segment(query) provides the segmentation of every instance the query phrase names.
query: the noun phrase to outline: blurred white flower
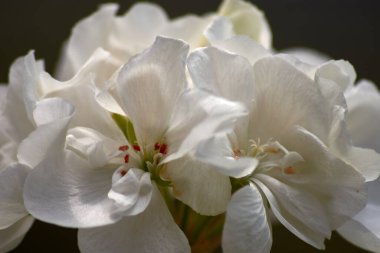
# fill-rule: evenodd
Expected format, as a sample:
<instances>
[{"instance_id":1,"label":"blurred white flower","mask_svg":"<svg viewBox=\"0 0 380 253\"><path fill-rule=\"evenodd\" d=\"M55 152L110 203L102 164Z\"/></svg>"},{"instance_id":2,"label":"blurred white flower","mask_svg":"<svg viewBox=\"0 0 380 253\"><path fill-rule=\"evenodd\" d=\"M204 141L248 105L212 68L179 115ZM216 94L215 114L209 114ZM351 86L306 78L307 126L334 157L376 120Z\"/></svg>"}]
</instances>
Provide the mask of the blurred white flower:
<instances>
[{"instance_id":1,"label":"blurred white flower","mask_svg":"<svg viewBox=\"0 0 380 253\"><path fill-rule=\"evenodd\" d=\"M345 91L345 95L347 102L348 109L347 120L347 127L354 144L360 147L373 149L380 153L379 121L380 123L380 96L378 91L374 84L366 80L362 80L357 85L350 87ZM379 179L368 183L368 202L365 208L348 222L343 225L338 231L346 239L357 246L373 252L380 252L380 224L378 220L378 215L380 211L380 200L379 196L380 188L380 180Z\"/></svg>"},{"instance_id":2,"label":"blurred white flower","mask_svg":"<svg viewBox=\"0 0 380 253\"><path fill-rule=\"evenodd\" d=\"M170 20L162 8L155 4L147 3L138 3L134 5L122 16L116 16L118 6L114 4L102 5L97 12L81 21L73 28L72 33L62 53L57 75L59 80L65 80L71 78L83 65L87 60L99 47L109 52L112 56L113 61L122 64L135 54L140 53L146 48L151 45L157 36L165 36L184 40L189 44L191 49L208 45L208 41L203 33L210 33L219 38L236 34L246 35L269 49L271 46L271 31L263 13L250 3L240 0L224 0L218 12L202 16L190 14ZM220 22L220 17L226 17L226 22Z\"/></svg>"}]
</instances>

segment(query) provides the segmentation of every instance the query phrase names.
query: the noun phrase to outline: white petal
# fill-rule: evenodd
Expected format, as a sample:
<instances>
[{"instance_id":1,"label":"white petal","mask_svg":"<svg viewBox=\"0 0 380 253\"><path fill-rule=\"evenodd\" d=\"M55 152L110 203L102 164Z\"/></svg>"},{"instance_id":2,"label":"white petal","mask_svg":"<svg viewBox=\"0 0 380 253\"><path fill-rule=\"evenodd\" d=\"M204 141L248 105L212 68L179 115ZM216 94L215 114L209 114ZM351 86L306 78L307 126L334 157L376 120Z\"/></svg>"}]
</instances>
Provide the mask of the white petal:
<instances>
[{"instance_id":1,"label":"white petal","mask_svg":"<svg viewBox=\"0 0 380 253\"><path fill-rule=\"evenodd\" d=\"M17 96L22 99L24 105L29 119L32 123L32 113L35 107L35 104L38 99L43 93L40 89L39 79L39 75L41 71L40 67L35 59L33 50L24 57L17 59L10 69L9 80L10 78L10 89L15 92L18 93Z\"/></svg>"},{"instance_id":2,"label":"white petal","mask_svg":"<svg viewBox=\"0 0 380 253\"><path fill-rule=\"evenodd\" d=\"M292 55L286 54L277 54L276 57L278 57L286 61L305 74L311 79L314 80L316 68L316 66L312 65L309 64L299 59Z\"/></svg>"},{"instance_id":3,"label":"white petal","mask_svg":"<svg viewBox=\"0 0 380 253\"><path fill-rule=\"evenodd\" d=\"M291 48L283 50L281 50L281 53L289 54L308 64L316 66L320 65L326 62L330 59L330 57L314 49L299 47L295 48Z\"/></svg>"},{"instance_id":4,"label":"white petal","mask_svg":"<svg viewBox=\"0 0 380 253\"><path fill-rule=\"evenodd\" d=\"M164 36L181 39L187 42L190 46L190 50L197 48L204 45L208 41L203 37L203 32L209 23L210 18L206 17L201 17L195 16L190 14L191 15L182 16L173 20L166 25L160 33Z\"/></svg>"},{"instance_id":5,"label":"white petal","mask_svg":"<svg viewBox=\"0 0 380 253\"><path fill-rule=\"evenodd\" d=\"M137 138L141 145L153 144L161 139L165 131L168 127L169 120L174 109L175 103L179 95L186 87L185 64L185 60L188 50L188 46L179 40L170 39L158 37L152 47L130 60L120 71L117 81L117 87L118 93L122 102L122 106L133 123Z\"/></svg>"},{"instance_id":6,"label":"white petal","mask_svg":"<svg viewBox=\"0 0 380 253\"><path fill-rule=\"evenodd\" d=\"M347 147L346 154L345 152L346 162L351 164L365 177L366 181L372 181L378 178L380 174L380 166L379 168L380 160L380 154L370 149L367 149L355 147Z\"/></svg>"},{"instance_id":7,"label":"white petal","mask_svg":"<svg viewBox=\"0 0 380 253\"><path fill-rule=\"evenodd\" d=\"M318 84L323 94L332 108L336 105L338 105L344 108L347 108L346 102L343 95L343 91L353 86L353 84L356 78L356 74L355 71L350 63L342 60L336 61L331 60L315 68L315 74L314 79Z\"/></svg>"},{"instance_id":8,"label":"white petal","mask_svg":"<svg viewBox=\"0 0 380 253\"><path fill-rule=\"evenodd\" d=\"M207 28L204 33L206 38L210 41L211 44L220 40L223 40L231 38L236 35L235 34L233 29L233 25L227 17L219 16L221 17L216 17Z\"/></svg>"},{"instance_id":9,"label":"white petal","mask_svg":"<svg viewBox=\"0 0 380 253\"><path fill-rule=\"evenodd\" d=\"M204 215L216 215L225 211L231 195L231 184L228 176L223 175L209 165L197 161L190 157L186 156L185 157L178 159L167 164L167 167L162 172L162 177L169 180L173 183L173 193L175 197L191 207L197 212Z\"/></svg>"},{"instance_id":10,"label":"white petal","mask_svg":"<svg viewBox=\"0 0 380 253\"><path fill-rule=\"evenodd\" d=\"M380 210L380 198L379 200L380 183L379 178L378 180L368 183L368 201L366 207L362 210L355 216L349 221L337 230L344 238L357 246L373 252L380 252L380 223L378 217Z\"/></svg>"},{"instance_id":11,"label":"white petal","mask_svg":"<svg viewBox=\"0 0 380 253\"><path fill-rule=\"evenodd\" d=\"M248 108L252 106L252 102L254 98L254 78L251 64L243 57L225 52L215 48L210 47L205 49L201 49L194 52L189 56L187 65L194 84L195 86L209 91L214 94L230 100L240 102ZM240 119L236 125L235 132L241 146L246 147L249 117L244 118Z\"/></svg>"},{"instance_id":12,"label":"white petal","mask_svg":"<svg viewBox=\"0 0 380 253\"><path fill-rule=\"evenodd\" d=\"M262 175L256 175L271 191L275 196L278 201L286 211L289 214L300 221L305 225L316 232L328 237L330 236L331 230L329 226L329 223L322 205L317 197L299 187L292 185L284 183L268 176Z\"/></svg>"},{"instance_id":13,"label":"white petal","mask_svg":"<svg viewBox=\"0 0 380 253\"><path fill-rule=\"evenodd\" d=\"M55 122L72 116L75 110L74 106L62 99L58 98L52 98L46 99L40 101L36 103L36 107L33 113L33 118L35 123L37 127L43 125Z\"/></svg>"},{"instance_id":14,"label":"white petal","mask_svg":"<svg viewBox=\"0 0 380 253\"><path fill-rule=\"evenodd\" d=\"M73 28L71 36L61 56L62 61L59 63L59 67L57 72L59 80L67 80L73 77L84 64L95 50L99 47L107 48L107 40L112 27L114 17L118 8L117 4L107 4L101 6L99 10L90 16L81 21Z\"/></svg>"},{"instance_id":15,"label":"white petal","mask_svg":"<svg viewBox=\"0 0 380 253\"><path fill-rule=\"evenodd\" d=\"M240 55L248 59L251 64L254 64L258 60L266 56L272 55L271 53L259 44L256 42L245 36L235 36L229 39L221 40L216 40L211 42L212 46L216 47L223 50Z\"/></svg>"},{"instance_id":16,"label":"white petal","mask_svg":"<svg viewBox=\"0 0 380 253\"><path fill-rule=\"evenodd\" d=\"M286 142L286 147L299 153L305 161L295 165L298 171L295 175L288 176L280 180L285 180L291 183L295 187L300 187L301 191L312 193L324 207L331 230L338 228L351 217L358 213L364 206L366 199L366 193L364 181L364 177L351 166L337 157L314 135L302 128L297 127L288 134L289 141Z\"/></svg>"},{"instance_id":17,"label":"white petal","mask_svg":"<svg viewBox=\"0 0 380 253\"><path fill-rule=\"evenodd\" d=\"M308 227L301 221L288 212L286 208L281 204L287 200L283 198L282 202L279 202L280 199L275 197L274 192L273 194L269 188L258 180L253 180L260 188L264 193L269 202L271 209L278 220L289 230L298 237L306 242L319 249L324 249L324 240L327 235L322 234L313 230ZM316 217L311 216L307 219L314 218Z\"/></svg>"},{"instance_id":18,"label":"white petal","mask_svg":"<svg viewBox=\"0 0 380 253\"><path fill-rule=\"evenodd\" d=\"M0 133L0 171L9 166L9 165L17 162L17 156L16 158L18 144L17 139L13 138L13 134L14 134L12 125L8 118L0 112L0 126L1 124Z\"/></svg>"},{"instance_id":19,"label":"white petal","mask_svg":"<svg viewBox=\"0 0 380 253\"><path fill-rule=\"evenodd\" d=\"M362 174L367 181L372 181L379 177L380 171L378 164L380 164L380 154L376 153L374 150L352 146L352 144L349 137L345 120L345 110L336 110L335 118L331 125L329 140L330 141L329 146L339 158L343 160L347 163L351 165L358 171Z\"/></svg>"},{"instance_id":20,"label":"white petal","mask_svg":"<svg viewBox=\"0 0 380 253\"><path fill-rule=\"evenodd\" d=\"M11 164L17 163L17 143L14 142L9 140L10 139L3 138L2 134L0 134L0 138L1 138L0 142L1 147L0 152L0 172Z\"/></svg>"},{"instance_id":21,"label":"white petal","mask_svg":"<svg viewBox=\"0 0 380 253\"><path fill-rule=\"evenodd\" d=\"M366 251L379 253L380 251L380 239L379 237L375 235L359 222L358 222L354 220L350 220L341 227L338 229L338 233L345 239L356 246L366 250ZM378 221L378 219L376 219L376 224Z\"/></svg>"},{"instance_id":22,"label":"white petal","mask_svg":"<svg viewBox=\"0 0 380 253\"><path fill-rule=\"evenodd\" d=\"M23 195L23 188L25 180L30 170L30 169L25 166L21 164L16 164L11 166L0 172L0 229L4 229L12 225L22 218L29 215L24 206Z\"/></svg>"},{"instance_id":23,"label":"white petal","mask_svg":"<svg viewBox=\"0 0 380 253\"><path fill-rule=\"evenodd\" d=\"M244 58L238 55L230 54L215 48L209 47L207 48L198 50L190 54L187 65L192 79L195 86L208 90L215 94L233 101L241 102L248 106L254 98L253 83L253 72L251 64Z\"/></svg>"},{"instance_id":24,"label":"white petal","mask_svg":"<svg viewBox=\"0 0 380 253\"><path fill-rule=\"evenodd\" d=\"M164 10L159 5L151 3L135 3L124 16L117 17L114 22L114 30L111 37L110 50L115 52L113 53L123 55L122 51L126 51L131 55L138 53L152 44L156 36L160 34L161 29L166 25L168 18ZM121 50L116 52L112 42L116 42ZM126 61L126 57L119 57L122 61Z\"/></svg>"},{"instance_id":25,"label":"white petal","mask_svg":"<svg viewBox=\"0 0 380 253\"><path fill-rule=\"evenodd\" d=\"M53 98L51 99L46 99L38 103L36 108L33 113L37 124L39 125L36 130L32 132L29 136L20 143L17 155L19 162L26 164L32 168L38 164L44 157L55 152L62 149L65 143L66 131L74 112L74 106L59 98Z\"/></svg>"},{"instance_id":26,"label":"white petal","mask_svg":"<svg viewBox=\"0 0 380 253\"><path fill-rule=\"evenodd\" d=\"M100 90L96 89L95 92L96 101L105 109L109 111L110 112L122 115L125 115L125 113L122 109L119 104L116 100L111 94L108 90Z\"/></svg>"},{"instance_id":27,"label":"white petal","mask_svg":"<svg viewBox=\"0 0 380 253\"><path fill-rule=\"evenodd\" d=\"M236 192L233 195L227 211L225 225L224 225L222 242L223 252L228 253L246 253L250 252L257 253L269 253L272 245L272 234L268 216L266 209L265 204L259 191L254 185L249 185L240 189Z\"/></svg>"},{"instance_id":28,"label":"white petal","mask_svg":"<svg viewBox=\"0 0 380 253\"><path fill-rule=\"evenodd\" d=\"M77 127L69 130L66 139L66 148L74 151L77 155L82 157L87 160L91 166L95 168L99 168L105 166L111 159L115 157L115 153L121 145L125 145L128 144L125 138L121 138L116 141L90 128Z\"/></svg>"},{"instance_id":29,"label":"white petal","mask_svg":"<svg viewBox=\"0 0 380 253\"><path fill-rule=\"evenodd\" d=\"M346 92L345 95L347 102L348 109L347 120L347 127L354 144L363 148L370 148L380 152L380 140L379 129L378 127L380 123L380 95L375 85L368 81L362 80L357 85Z\"/></svg>"},{"instance_id":30,"label":"white petal","mask_svg":"<svg viewBox=\"0 0 380 253\"><path fill-rule=\"evenodd\" d=\"M9 86L4 85L0 85L0 111L3 111L4 110L6 95L7 97L8 87Z\"/></svg>"},{"instance_id":31,"label":"white petal","mask_svg":"<svg viewBox=\"0 0 380 253\"><path fill-rule=\"evenodd\" d=\"M237 34L247 35L254 40L261 44L267 48L271 48L272 37L270 29L267 21L263 13L255 6L250 3L245 1L233 0L225 0L219 10L219 14L229 17L232 23L234 28L234 32Z\"/></svg>"},{"instance_id":32,"label":"white petal","mask_svg":"<svg viewBox=\"0 0 380 253\"><path fill-rule=\"evenodd\" d=\"M254 64L255 102L254 110L251 119L252 124L250 137L254 139L260 138L264 142L271 138L279 140L286 131L295 125L301 125L315 134L322 140L327 140L329 116L325 101L316 84L302 72L292 65L280 57L267 57L258 61Z\"/></svg>"},{"instance_id":33,"label":"white petal","mask_svg":"<svg viewBox=\"0 0 380 253\"><path fill-rule=\"evenodd\" d=\"M116 220L111 215L115 208L114 201L107 197L108 192L111 188L111 180L114 169L110 168L93 168L85 161L70 151L64 153L49 157L39 164L35 169L31 171L25 183L24 190L24 199L27 210L35 217L39 219L50 223L68 227L82 228L83 227L90 227L114 223Z\"/></svg>"},{"instance_id":34,"label":"white petal","mask_svg":"<svg viewBox=\"0 0 380 253\"><path fill-rule=\"evenodd\" d=\"M139 214L144 211L149 204L151 200L152 194L152 184L150 178L150 174L143 171L139 169L129 169L125 176L120 176L120 171L116 170L113 176L113 180L112 188L108 194L109 198L115 201L118 206L114 211L114 215L132 216Z\"/></svg>"},{"instance_id":35,"label":"white petal","mask_svg":"<svg viewBox=\"0 0 380 253\"><path fill-rule=\"evenodd\" d=\"M169 156L166 157L163 162L167 162L181 157L187 153L195 149L201 142L210 138L214 135L231 131L237 119L245 115L246 111L244 107L241 104L232 102L219 97L214 96L205 91L194 89L184 92L178 100L172 117L170 121L170 127L166 133L166 137L169 149Z\"/></svg>"},{"instance_id":36,"label":"white petal","mask_svg":"<svg viewBox=\"0 0 380 253\"><path fill-rule=\"evenodd\" d=\"M115 253L134 252L148 253L152 252L163 253L190 253L190 247L185 236L175 223L164 202L156 186L154 186L152 200L146 210L138 215L124 218L115 224L91 229L80 229L78 237L80 251L84 253L90 252L95 253L111 252Z\"/></svg>"},{"instance_id":37,"label":"white petal","mask_svg":"<svg viewBox=\"0 0 380 253\"><path fill-rule=\"evenodd\" d=\"M0 252L8 252L12 250L18 246L21 242L23 239L25 235L31 227L34 221L34 219L29 215L23 218L8 228L3 230L0 230Z\"/></svg>"},{"instance_id":38,"label":"white petal","mask_svg":"<svg viewBox=\"0 0 380 253\"><path fill-rule=\"evenodd\" d=\"M12 137L16 142L19 142L27 136L33 128L34 130L32 112L35 107L35 103L37 99L36 89L39 70L32 51L27 56L19 58L12 64L9 75L10 81L6 98L4 102L4 115L7 119L12 127L11 131Z\"/></svg>"},{"instance_id":39,"label":"white petal","mask_svg":"<svg viewBox=\"0 0 380 253\"><path fill-rule=\"evenodd\" d=\"M44 76L44 82L51 84L55 84L56 88L50 90L46 96L51 97L59 97L65 99L71 103L76 107L76 113L71 122L71 126L78 126L89 127L102 133L117 138L123 135L112 119L110 113L100 106L96 100L95 95L98 88L95 86L97 81L103 82L97 79L104 79L108 78L108 72L113 72L106 69L113 69L108 62L108 53L98 49L73 78L65 82L60 82L47 75Z\"/></svg>"},{"instance_id":40,"label":"white petal","mask_svg":"<svg viewBox=\"0 0 380 253\"><path fill-rule=\"evenodd\" d=\"M327 80L333 81L337 85L341 88L342 92L351 86L352 86L356 78L356 73L352 65L348 62L343 60L337 61L330 61L323 64L318 68L315 74L315 80L320 84Z\"/></svg>"},{"instance_id":41,"label":"white petal","mask_svg":"<svg viewBox=\"0 0 380 253\"><path fill-rule=\"evenodd\" d=\"M241 178L251 174L256 168L258 164L258 160L254 158L246 157L234 157L234 152L231 148L228 138L218 137L214 137L207 140L200 144L195 155L196 158L205 163L213 166L213 169L225 175L235 178Z\"/></svg>"}]
</instances>

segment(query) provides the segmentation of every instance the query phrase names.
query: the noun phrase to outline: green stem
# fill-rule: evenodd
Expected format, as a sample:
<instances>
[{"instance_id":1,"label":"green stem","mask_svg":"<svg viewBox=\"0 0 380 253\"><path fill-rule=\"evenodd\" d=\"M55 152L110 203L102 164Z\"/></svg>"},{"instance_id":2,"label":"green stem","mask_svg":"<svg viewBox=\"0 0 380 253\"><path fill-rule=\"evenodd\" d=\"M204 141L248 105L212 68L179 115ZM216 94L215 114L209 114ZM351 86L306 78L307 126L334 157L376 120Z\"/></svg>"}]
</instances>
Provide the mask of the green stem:
<instances>
[{"instance_id":1,"label":"green stem","mask_svg":"<svg viewBox=\"0 0 380 253\"><path fill-rule=\"evenodd\" d=\"M180 226L184 232L185 230L186 232L188 221L190 211L188 206L183 204L183 209Z\"/></svg>"},{"instance_id":2,"label":"green stem","mask_svg":"<svg viewBox=\"0 0 380 253\"><path fill-rule=\"evenodd\" d=\"M197 224L196 228L195 228L193 233L192 234L190 241L192 244L197 242L201 234L204 230L207 224L209 224L212 220L213 217L205 216L200 216L199 219L200 220Z\"/></svg>"}]
</instances>

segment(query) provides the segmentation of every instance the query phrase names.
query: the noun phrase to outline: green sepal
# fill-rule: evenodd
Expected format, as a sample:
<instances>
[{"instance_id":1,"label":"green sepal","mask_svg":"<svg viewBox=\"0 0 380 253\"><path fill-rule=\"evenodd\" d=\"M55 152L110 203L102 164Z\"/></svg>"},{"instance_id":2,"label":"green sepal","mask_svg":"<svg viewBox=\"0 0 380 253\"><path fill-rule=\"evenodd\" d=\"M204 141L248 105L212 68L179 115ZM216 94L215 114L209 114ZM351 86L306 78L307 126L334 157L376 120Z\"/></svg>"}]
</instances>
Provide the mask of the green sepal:
<instances>
[{"instance_id":1,"label":"green sepal","mask_svg":"<svg viewBox=\"0 0 380 253\"><path fill-rule=\"evenodd\" d=\"M132 145L137 143L137 140L132 122L126 117L122 115L114 113L112 113L112 117L115 122L117 125L122 131L124 135L127 139L130 144L132 144Z\"/></svg>"}]
</instances>

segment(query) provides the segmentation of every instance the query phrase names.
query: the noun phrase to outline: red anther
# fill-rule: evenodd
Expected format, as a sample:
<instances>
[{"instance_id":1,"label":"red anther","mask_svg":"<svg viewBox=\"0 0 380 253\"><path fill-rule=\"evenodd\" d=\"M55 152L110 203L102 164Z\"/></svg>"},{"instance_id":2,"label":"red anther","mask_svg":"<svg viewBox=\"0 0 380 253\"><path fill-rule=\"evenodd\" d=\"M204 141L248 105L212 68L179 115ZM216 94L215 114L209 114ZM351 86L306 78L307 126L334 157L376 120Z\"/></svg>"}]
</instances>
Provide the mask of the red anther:
<instances>
[{"instance_id":1,"label":"red anther","mask_svg":"<svg viewBox=\"0 0 380 253\"><path fill-rule=\"evenodd\" d=\"M160 153L165 155L166 153L167 155L168 148L166 144L161 144L159 150Z\"/></svg>"},{"instance_id":2,"label":"red anther","mask_svg":"<svg viewBox=\"0 0 380 253\"><path fill-rule=\"evenodd\" d=\"M157 142L157 143L154 144L154 150L159 150L161 146L161 144Z\"/></svg>"},{"instance_id":3,"label":"red anther","mask_svg":"<svg viewBox=\"0 0 380 253\"><path fill-rule=\"evenodd\" d=\"M127 173L127 171L123 169L119 171L121 172L120 173L122 177L126 175Z\"/></svg>"},{"instance_id":4,"label":"red anther","mask_svg":"<svg viewBox=\"0 0 380 253\"><path fill-rule=\"evenodd\" d=\"M141 149L139 145L135 144L133 145L132 146L135 151L141 151Z\"/></svg>"},{"instance_id":5,"label":"red anther","mask_svg":"<svg viewBox=\"0 0 380 253\"><path fill-rule=\"evenodd\" d=\"M285 173L291 175L296 173L296 172L295 168L294 168L290 166L290 167L285 168L284 171Z\"/></svg>"},{"instance_id":6,"label":"red anther","mask_svg":"<svg viewBox=\"0 0 380 253\"><path fill-rule=\"evenodd\" d=\"M126 163L130 162L129 161L129 154L126 154L124 157L125 164Z\"/></svg>"},{"instance_id":7,"label":"red anther","mask_svg":"<svg viewBox=\"0 0 380 253\"><path fill-rule=\"evenodd\" d=\"M241 150L240 149L237 149L233 150L233 156L236 160L240 158L242 155Z\"/></svg>"},{"instance_id":8,"label":"red anther","mask_svg":"<svg viewBox=\"0 0 380 253\"><path fill-rule=\"evenodd\" d=\"M118 149L121 151L126 151L130 148L126 145L122 145L124 146L120 146Z\"/></svg>"}]
</instances>

